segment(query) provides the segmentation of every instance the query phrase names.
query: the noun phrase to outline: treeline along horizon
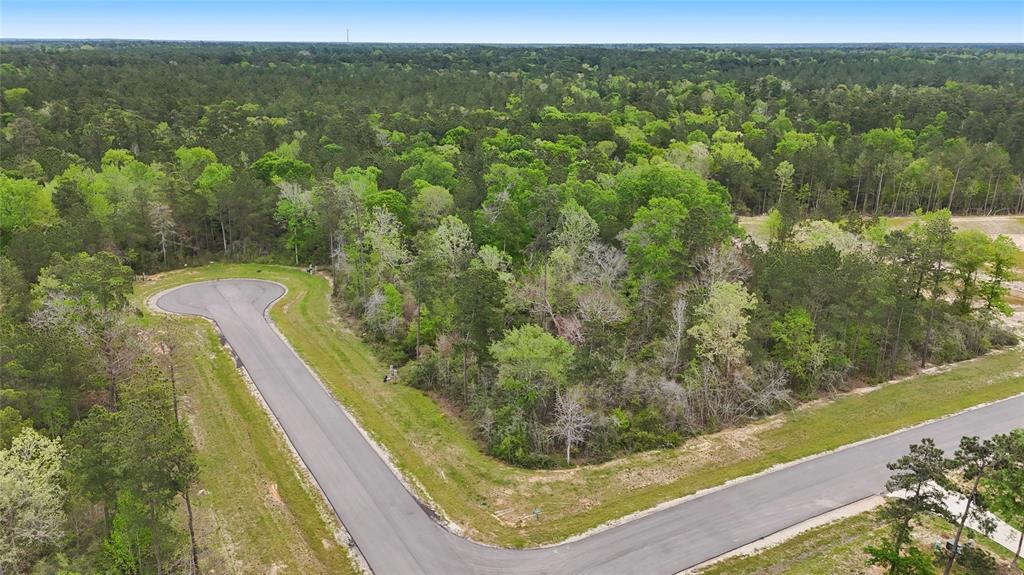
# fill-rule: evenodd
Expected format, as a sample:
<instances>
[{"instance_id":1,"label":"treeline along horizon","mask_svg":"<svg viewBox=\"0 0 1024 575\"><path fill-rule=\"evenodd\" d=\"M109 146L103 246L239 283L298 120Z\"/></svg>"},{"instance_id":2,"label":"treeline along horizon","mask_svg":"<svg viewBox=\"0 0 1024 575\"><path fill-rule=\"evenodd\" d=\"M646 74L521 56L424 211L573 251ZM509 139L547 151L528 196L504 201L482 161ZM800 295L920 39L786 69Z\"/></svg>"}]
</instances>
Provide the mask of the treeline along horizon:
<instances>
[{"instance_id":1,"label":"treeline along horizon","mask_svg":"<svg viewBox=\"0 0 1024 575\"><path fill-rule=\"evenodd\" d=\"M1020 47L734 47L730 48L565 46L559 47L244 44L99 42L93 43L4 43L4 120L12 147L1 164L10 173L31 169L20 164L35 158L42 170L30 176L50 179L78 159L96 168L109 147L131 150L142 162L170 161L177 146L191 145L198 136L226 164L242 168L301 131L299 158L327 177L338 167L374 165L382 169L381 185L396 188L403 165L396 157L427 139L436 141L457 126L471 130L470 144L501 128L526 138L529 145L565 134L583 138L582 148L600 147L613 161L592 171L614 171L624 162L661 157L684 144L704 143L710 155L708 175L727 186L739 213L763 213L778 200L774 170L782 160L795 164L797 188L806 183L815 203L824 194L841 192L840 206L882 213L902 213L941 202L956 212L1020 210L1015 181L1024 166L1024 94L1021 86L1024 52ZM481 193L482 175L472 162L480 151L464 145L460 150L459 178L469 195Z\"/></svg>"}]
</instances>

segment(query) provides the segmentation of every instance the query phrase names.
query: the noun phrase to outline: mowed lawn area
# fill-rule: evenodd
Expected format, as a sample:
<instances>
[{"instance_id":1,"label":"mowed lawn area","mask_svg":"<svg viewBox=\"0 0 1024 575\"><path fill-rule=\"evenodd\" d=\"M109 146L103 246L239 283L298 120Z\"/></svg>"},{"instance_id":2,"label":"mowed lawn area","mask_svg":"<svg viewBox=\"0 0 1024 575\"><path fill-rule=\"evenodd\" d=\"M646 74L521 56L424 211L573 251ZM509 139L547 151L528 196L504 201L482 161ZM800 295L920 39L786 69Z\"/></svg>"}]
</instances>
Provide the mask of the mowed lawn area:
<instances>
[{"instance_id":1,"label":"mowed lawn area","mask_svg":"<svg viewBox=\"0 0 1024 575\"><path fill-rule=\"evenodd\" d=\"M633 512L787 462L948 414L971 406L1024 392L1024 353L1018 347L882 387L870 393L852 394L709 436L693 438L679 448L631 455L603 464L563 470L540 471L515 468L484 454L462 421L445 413L433 399L412 387L381 382L386 369L375 359L371 349L330 309L328 280L280 265L216 265L165 274L138 286L138 300L178 284L218 278L245 277L273 280L287 285L290 291L270 309L270 317L338 399L389 454L425 497L476 540L507 546L526 546L557 542ZM225 481L224 473L244 474L248 490L231 489L225 502L207 498L223 529L231 528L231 515L255 501L269 504L270 514L287 514L295 524L293 540L309 547L304 557L312 562L333 545L317 504L292 469L293 464L240 379L230 373L217 373L215 383L199 381L220 369L233 372L227 356L217 350L216 337L206 322L173 320L204 335L205 347L194 348L186 361L195 364L189 389L217 387L220 394L233 394L237 407L227 414L219 398L190 397L206 483ZM211 441L227 432L245 449L212 452ZM259 537L258 517L240 517ZM275 483L281 506L268 491L268 483ZM268 446L252 447L254 433ZM260 551L273 556L258 537Z\"/></svg>"}]
</instances>

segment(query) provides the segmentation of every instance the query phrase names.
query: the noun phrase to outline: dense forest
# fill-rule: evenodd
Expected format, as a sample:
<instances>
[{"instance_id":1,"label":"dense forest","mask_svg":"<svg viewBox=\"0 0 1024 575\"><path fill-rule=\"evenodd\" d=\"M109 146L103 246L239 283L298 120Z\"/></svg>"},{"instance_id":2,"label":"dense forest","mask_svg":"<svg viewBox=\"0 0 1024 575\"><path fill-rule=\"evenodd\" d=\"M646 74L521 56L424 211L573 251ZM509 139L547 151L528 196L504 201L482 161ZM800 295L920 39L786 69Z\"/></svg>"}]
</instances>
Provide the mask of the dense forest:
<instances>
[{"instance_id":1,"label":"dense forest","mask_svg":"<svg viewBox=\"0 0 1024 575\"><path fill-rule=\"evenodd\" d=\"M1019 250L1006 238L953 229L952 214L1024 214L1024 50L1011 47L549 47L10 42L0 45L0 286L0 461L37 479L23 488L54 520L44 528L3 537L24 538L21 555L0 558L0 572L25 570L44 550L63 549L41 568L130 573L184 570L189 561L173 507L197 473L189 435L177 418L169 344L141 327L129 302L133 277L214 260L277 262L324 270L333 278L338 307L399 371L399 381L441 397L471 423L486 451L513 464L547 467L676 445L687 438L791 407L798 402L939 363L969 358L1017 340L1000 322ZM756 243L739 225L737 215L763 215L770 240ZM914 214L913 224L895 227L884 216Z\"/></svg>"}]
</instances>

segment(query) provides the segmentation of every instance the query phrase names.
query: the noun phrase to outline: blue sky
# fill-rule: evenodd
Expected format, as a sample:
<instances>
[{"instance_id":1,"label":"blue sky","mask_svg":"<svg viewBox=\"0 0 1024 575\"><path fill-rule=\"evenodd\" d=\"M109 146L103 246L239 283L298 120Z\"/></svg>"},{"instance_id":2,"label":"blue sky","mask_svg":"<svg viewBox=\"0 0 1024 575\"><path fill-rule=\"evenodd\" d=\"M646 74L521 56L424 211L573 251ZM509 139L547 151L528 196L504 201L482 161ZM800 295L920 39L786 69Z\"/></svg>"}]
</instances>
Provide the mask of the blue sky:
<instances>
[{"instance_id":1,"label":"blue sky","mask_svg":"<svg viewBox=\"0 0 1024 575\"><path fill-rule=\"evenodd\" d=\"M1024 0L979 1L959 0L934 1L914 0L891 2L845 0L797 1L549 0L408 1L287 0L0 0L0 38L112 38L194 40L345 41L347 28L356 42L573 43L816 43L839 42L1024 42Z\"/></svg>"}]
</instances>

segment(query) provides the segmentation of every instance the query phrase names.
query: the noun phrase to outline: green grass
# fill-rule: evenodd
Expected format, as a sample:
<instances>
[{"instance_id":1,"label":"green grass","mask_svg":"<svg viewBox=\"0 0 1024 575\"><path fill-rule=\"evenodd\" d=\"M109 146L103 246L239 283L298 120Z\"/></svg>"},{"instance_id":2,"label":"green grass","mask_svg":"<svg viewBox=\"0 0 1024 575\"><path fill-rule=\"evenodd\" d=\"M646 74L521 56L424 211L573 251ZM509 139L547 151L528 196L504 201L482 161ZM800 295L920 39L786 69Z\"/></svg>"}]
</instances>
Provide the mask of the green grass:
<instances>
[{"instance_id":1,"label":"green grass","mask_svg":"<svg viewBox=\"0 0 1024 575\"><path fill-rule=\"evenodd\" d=\"M870 511L811 529L775 546L752 555L729 558L699 571L701 575L779 574L796 575L866 574L879 572L867 566L868 555L863 548L868 545L877 545L887 534L884 527ZM935 540L951 538L955 532L955 528L943 519L936 517L925 517L921 525L915 531L915 542L925 553L930 553L930 546ZM977 544L1006 565L1012 558L1012 553L984 536L971 533ZM965 570L955 567L953 573L962 574Z\"/></svg>"},{"instance_id":2,"label":"green grass","mask_svg":"<svg viewBox=\"0 0 1024 575\"><path fill-rule=\"evenodd\" d=\"M424 393L406 386L381 383L384 370L363 341L332 314L328 300L329 282L291 268L261 265L215 265L173 273L140 288L140 295L183 283L221 277L255 277L283 282L290 291L269 313L301 356L378 442L388 449L402 471L415 480L436 504L475 539L500 545L523 546L555 542L636 511L786 462L892 431L979 404L1024 392L1024 352L1017 349L961 364L945 372L913 378L867 394L846 396L836 401L795 411L740 429L694 439L676 449L631 455L605 464L557 471L531 471L512 467L483 454L461 420L449 416ZM530 515L534 506L543 510L538 520Z\"/></svg>"},{"instance_id":3,"label":"green grass","mask_svg":"<svg viewBox=\"0 0 1024 575\"><path fill-rule=\"evenodd\" d=\"M701 575L733 575L758 573L820 575L870 573L866 564L867 554L862 551L866 545L876 543L884 534L884 530L870 513L863 513L804 532L776 546L753 555L730 558L700 571Z\"/></svg>"},{"instance_id":4,"label":"green grass","mask_svg":"<svg viewBox=\"0 0 1024 575\"><path fill-rule=\"evenodd\" d=\"M767 243L769 239L769 232L767 224L767 217L763 215L753 216L740 217L739 222L740 226L746 231L748 235L758 243L763 245Z\"/></svg>"},{"instance_id":5,"label":"green grass","mask_svg":"<svg viewBox=\"0 0 1024 575\"><path fill-rule=\"evenodd\" d=\"M345 551L336 543L325 517L330 518L319 494L301 477L286 445L277 433L208 323L199 319L149 315L143 321L177 343L175 365L183 409L196 444L200 471L198 483L191 489L202 571L209 573L295 573L350 574L356 572Z\"/></svg>"}]
</instances>

